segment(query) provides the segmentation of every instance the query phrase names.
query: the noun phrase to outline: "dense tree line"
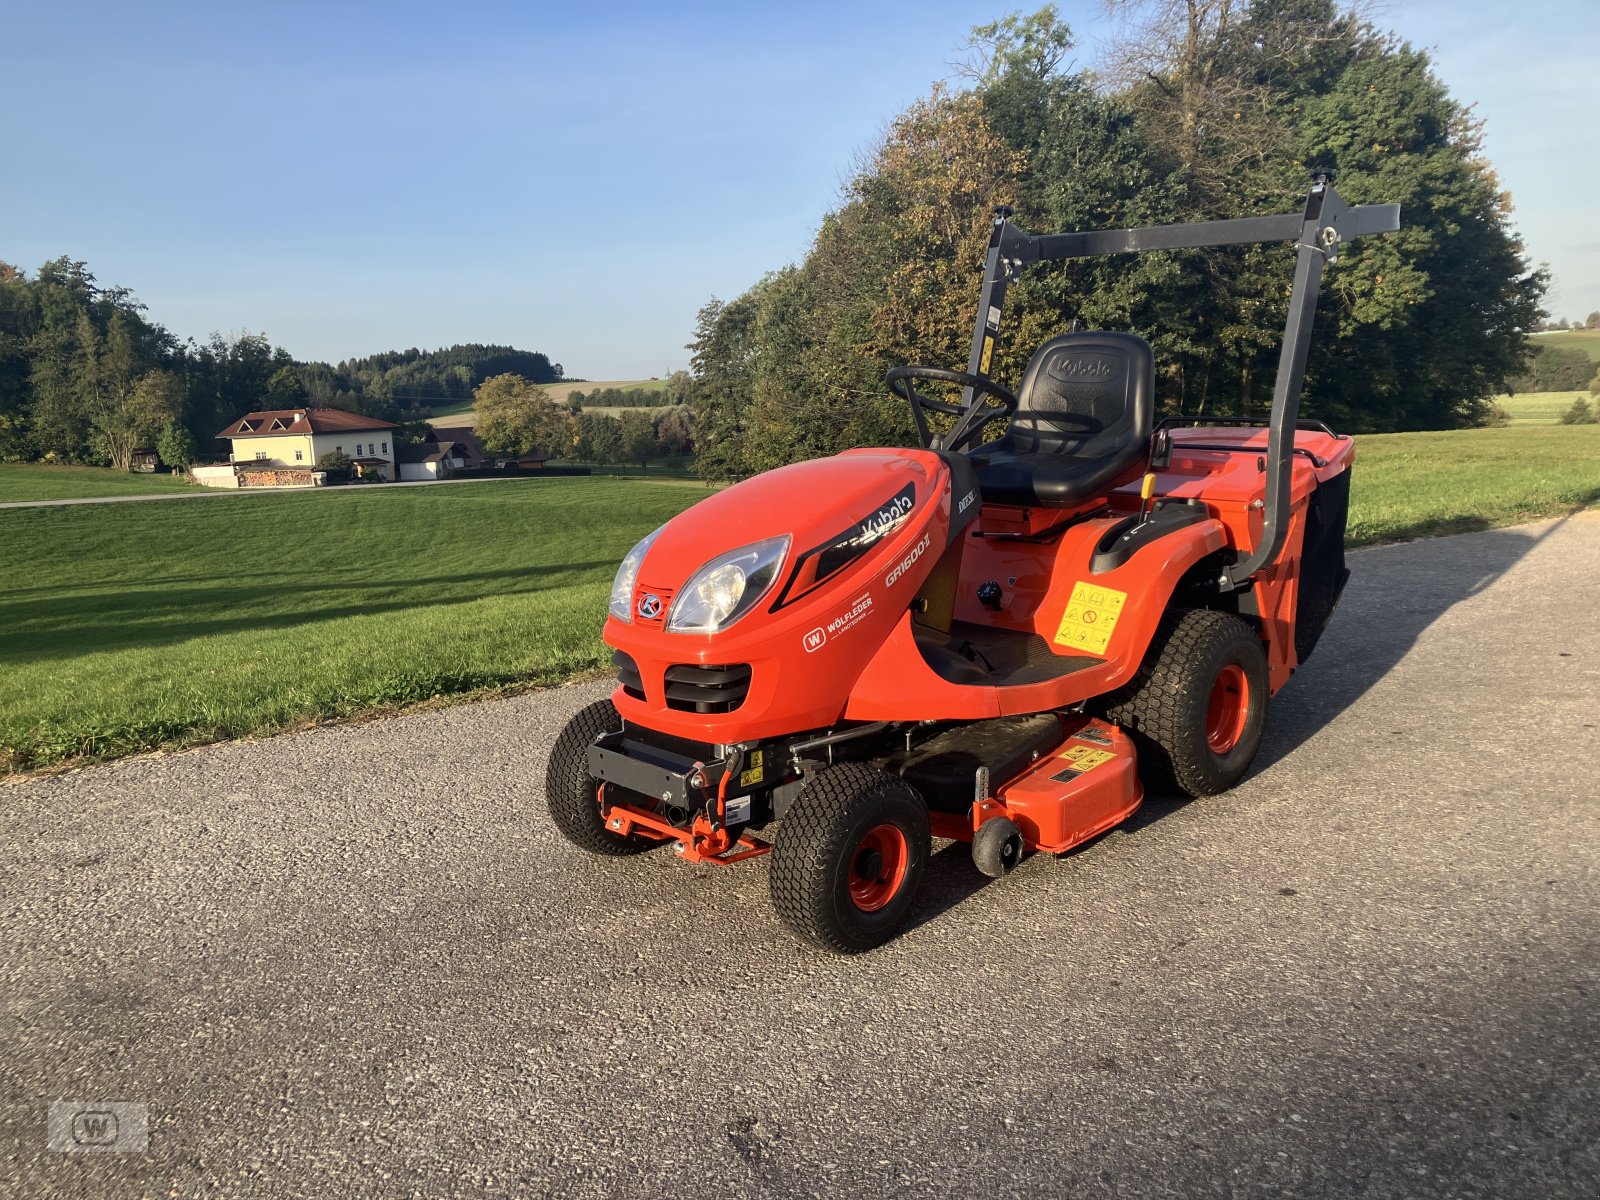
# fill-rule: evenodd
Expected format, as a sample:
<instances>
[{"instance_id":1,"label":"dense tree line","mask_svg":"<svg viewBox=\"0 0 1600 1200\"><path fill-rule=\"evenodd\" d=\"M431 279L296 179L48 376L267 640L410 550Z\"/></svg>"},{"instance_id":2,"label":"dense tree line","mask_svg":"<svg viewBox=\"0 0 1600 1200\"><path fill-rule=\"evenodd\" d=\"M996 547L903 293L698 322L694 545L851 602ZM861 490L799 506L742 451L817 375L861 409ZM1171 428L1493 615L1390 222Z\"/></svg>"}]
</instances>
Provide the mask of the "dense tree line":
<instances>
[{"instance_id":1,"label":"dense tree line","mask_svg":"<svg viewBox=\"0 0 1600 1200\"><path fill-rule=\"evenodd\" d=\"M1517 392L1540 392L1577 390L1585 387L1596 377L1596 366L1587 353L1580 349L1551 345L1534 344L1526 365L1512 380L1511 390Z\"/></svg>"},{"instance_id":2,"label":"dense tree line","mask_svg":"<svg viewBox=\"0 0 1600 1200\"><path fill-rule=\"evenodd\" d=\"M552 402L543 391L516 376L504 375L488 379L476 390L476 432L485 449L495 456L517 457L540 450L551 458L606 465L636 464L645 469L651 461L662 458L678 458L694 453L694 412L683 403L655 407L654 413L634 408L617 417L601 412L579 411Z\"/></svg>"},{"instance_id":3,"label":"dense tree line","mask_svg":"<svg viewBox=\"0 0 1600 1200\"><path fill-rule=\"evenodd\" d=\"M1339 190L1351 203L1400 202L1403 232L1353 243L1327 273L1308 374L1306 411L1357 431L1459 427L1481 422L1522 365L1547 280L1527 262L1509 223L1509 203L1481 155L1478 127L1434 75L1427 56L1324 0L1163 0L1117 4L1130 23L1098 75L1070 68L1071 35L1051 7L975 29L965 84L939 87L896 119L875 154L846 186L839 210L827 214L804 261L771 273L738 298L702 308L692 348L702 472L718 479L853 445L910 441L910 417L880 384L886 368L905 361L964 368L992 206L1012 205L1020 225L1037 233L1246 216L1294 209L1314 166L1335 169ZM1168 253L1035 267L1012 292L992 374L1014 384L1032 349L1069 323L1139 332L1155 346L1161 409L1194 414L1260 414L1268 408L1292 265L1292 249L1274 247Z\"/></svg>"},{"instance_id":4,"label":"dense tree line","mask_svg":"<svg viewBox=\"0 0 1600 1200\"><path fill-rule=\"evenodd\" d=\"M226 454L215 433L248 411L309 405L342 408L400 423L419 435L432 406L471 401L474 390L492 375L510 375L541 384L560 381L562 367L543 354L504 346L461 345L435 351L407 350L330 364L300 363L259 333L213 334L206 342L181 341L152 319L127 288L101 286L84 262L62 257L44 264L33 276L0 261L0 459L108 463L125 469L134 450L152 445L170 466Z\"/></svg>"}]
</instances>

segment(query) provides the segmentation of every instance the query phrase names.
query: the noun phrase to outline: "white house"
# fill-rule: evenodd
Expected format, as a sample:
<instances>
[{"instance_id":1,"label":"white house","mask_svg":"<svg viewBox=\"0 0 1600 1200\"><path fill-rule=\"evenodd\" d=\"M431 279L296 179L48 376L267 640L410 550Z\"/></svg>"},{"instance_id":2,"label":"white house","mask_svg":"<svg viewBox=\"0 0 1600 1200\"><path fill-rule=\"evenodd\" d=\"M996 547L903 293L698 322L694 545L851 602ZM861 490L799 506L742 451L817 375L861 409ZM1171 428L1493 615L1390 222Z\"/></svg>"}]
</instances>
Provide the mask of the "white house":
<instances>
[{"instance_id":1,"label":"white house","mask_svg":"<svg viewBox=\"0 0 1600 1200\"><path fill-rule=\"evenodd\" d=\"M364 474L374 472L387 481L397 479L394 424L338 409L304 408L250 412L217 435L231 441L231 462L236 466L311 471L322 456L336 452L348 455Z\"/></svg>"}]
</instances>

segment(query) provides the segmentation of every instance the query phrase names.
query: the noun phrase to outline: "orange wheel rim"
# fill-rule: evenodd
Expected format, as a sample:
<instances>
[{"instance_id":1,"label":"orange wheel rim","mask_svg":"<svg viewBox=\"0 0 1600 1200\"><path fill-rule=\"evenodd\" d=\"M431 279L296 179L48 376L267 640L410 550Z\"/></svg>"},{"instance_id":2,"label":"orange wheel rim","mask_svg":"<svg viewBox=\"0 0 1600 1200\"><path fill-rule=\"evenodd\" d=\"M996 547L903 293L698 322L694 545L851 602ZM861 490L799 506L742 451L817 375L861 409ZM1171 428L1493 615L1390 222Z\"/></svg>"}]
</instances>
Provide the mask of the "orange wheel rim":
<instances>
[{"instance_id":1,"label":"orange wheel rim","mask_svg":"<svg viewBox=\"0 0 1600 1200\"><path fill-rule=\"evenodd\" d=\"M1225 755L1235 748L1243 736L1250 709L1250 688L1248 678L1242 667L1236 664L1227 664L1219 674L1213 684L1207 706L1206 734L1209 747L1216 755Z\"/></svg>"},{"instance_id":2,"label":"orange wheel rim","mask_svg":"<svg viewBox=\"0 0 1600 1200\"><path fill-rule=\"evenodd\" d=\"M851 858L848 883L851 900L858 909L865 912L879 911L898 893L906 875L909 859L907 841L902 831L892 824L884 823L872 828L863 836Z\"/></svg>"}]
</instances>

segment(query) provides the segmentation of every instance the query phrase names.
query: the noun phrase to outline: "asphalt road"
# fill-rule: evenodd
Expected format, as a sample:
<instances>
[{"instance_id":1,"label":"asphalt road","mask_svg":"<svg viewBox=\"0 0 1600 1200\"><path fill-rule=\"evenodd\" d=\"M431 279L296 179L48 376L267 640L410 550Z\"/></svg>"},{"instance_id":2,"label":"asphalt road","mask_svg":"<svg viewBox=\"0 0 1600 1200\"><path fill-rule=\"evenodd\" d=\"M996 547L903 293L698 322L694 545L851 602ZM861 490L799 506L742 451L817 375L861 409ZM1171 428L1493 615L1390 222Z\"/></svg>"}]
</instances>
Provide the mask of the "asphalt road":
<instances>
[{"instance_id":1,"label":"asphalt road","mask_svg":"<svg viewBox=\"0 0 1600 1200\"><path fill-rule=\"evenodd\" d=\"M1065 858L1033 857L1007 881L982 885L957 847L938 852L913 928L888 948L847 961L795 945L769 912L764 865L691 869L663 853L623 862L589 860L559 843L541 814L543 756L564 717L603 689L585 687L92 769L1 790L0 1193L19 1196L788 1195L1555 1197L1600 1195L1600 823L1595 776L1600 757L1600 521L1593 517L1358 552L1347 597L1315 658L1276 701L1258 770L1234 793L1198 803L1153 799L1132 824ZM150 1108L149 1152L67 1156L45 1150L45 1110L52 1099L144 1101Z\"/></svg>"}]
</instances>

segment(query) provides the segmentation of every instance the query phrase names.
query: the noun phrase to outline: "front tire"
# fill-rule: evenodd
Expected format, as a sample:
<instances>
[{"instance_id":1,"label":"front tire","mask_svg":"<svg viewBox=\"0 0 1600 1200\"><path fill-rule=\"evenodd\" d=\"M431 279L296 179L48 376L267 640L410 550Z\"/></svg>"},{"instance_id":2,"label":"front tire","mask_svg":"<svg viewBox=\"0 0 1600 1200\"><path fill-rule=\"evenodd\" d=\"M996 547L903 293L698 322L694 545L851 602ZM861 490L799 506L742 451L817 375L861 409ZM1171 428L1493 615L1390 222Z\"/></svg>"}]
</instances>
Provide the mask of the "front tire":
<instances>
[{"instance_id":1,"label":"front tire","mask_svg":"<svg viewBox=\"0 0 1600 1200\"><path fill-rule=\"evenodd\" d=\"M657 840L634 835L623 837L605 827L597 795L598 782L589 774L587 750L597 737L623 729L622 719L609 699L593 703L578 712L563 729L551 752L546 775L546 802L555 827L569 842L590 853L609 856L624 856L645 852L660 844Z\"/></svg>"},{"instance_id":2,"label":"front tire","mask_svg":"<svg viewBox=\"0 0 1600 1200\"><path fill-rule=\"evenodd\" d=\"M1125 728L1137 747L1141 772L1150 786L1177 788L1195 797L1217 794L1234 786L1245 775L1259 748L1264 731L1270 680L1265 650L1255 630L1235 615L1207 609L1170 612L1163 620L1139 671L1127 685L1106 697L1102 708L1106 719Z\"/></svg>"},{"instance_id":3,"label":"front tire","mask_svg":"<svg viewBox=\"0 0 1600 1200\"><path fill-rule=\"evenodd\" d=\"M783 818L771 856L769 878L773 905L779 917L803 940L833 953L854 954L879 946L894 936L908 919L930 855L931 837L927 809L913 790L893 775L859 764L843 764L823 770L804 787Z\"/></svg>"}]
</instances>

